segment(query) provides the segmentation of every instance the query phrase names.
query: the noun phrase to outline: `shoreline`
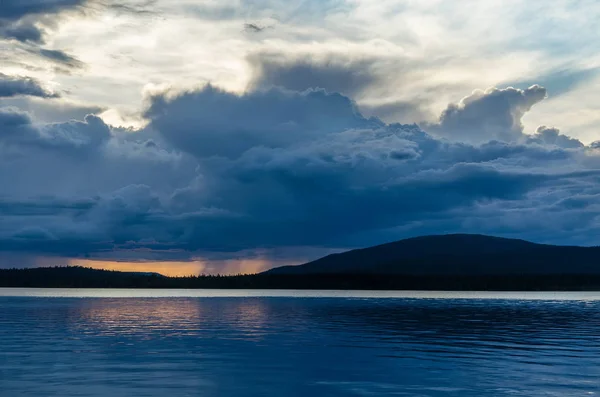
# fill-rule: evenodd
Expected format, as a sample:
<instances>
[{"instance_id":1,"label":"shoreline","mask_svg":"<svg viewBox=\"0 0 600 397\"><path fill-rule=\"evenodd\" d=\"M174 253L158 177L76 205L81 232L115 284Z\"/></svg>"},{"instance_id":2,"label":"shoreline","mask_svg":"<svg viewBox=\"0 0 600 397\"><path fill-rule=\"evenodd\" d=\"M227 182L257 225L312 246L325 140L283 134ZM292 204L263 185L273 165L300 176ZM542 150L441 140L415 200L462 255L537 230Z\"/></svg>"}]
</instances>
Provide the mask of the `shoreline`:
<instances>
[{"instance_id":1,"label":"shoreline","mask_svg":"<svg viewBox=\"0 0 600 397\"><path fill-rule=\"evenodd\" d=\"M160 298L236 298L243 299L266 298L287 298L310 299L327 298L340 299L392 299L415 300L433 300L437 299L452 300L489 300L536 301L600 301L600 291L430 291L408 290L403 291L361 290L317 290L249 289L156 289L96 288L0 288L0 298Z\"/></svg>"}]
</instances>

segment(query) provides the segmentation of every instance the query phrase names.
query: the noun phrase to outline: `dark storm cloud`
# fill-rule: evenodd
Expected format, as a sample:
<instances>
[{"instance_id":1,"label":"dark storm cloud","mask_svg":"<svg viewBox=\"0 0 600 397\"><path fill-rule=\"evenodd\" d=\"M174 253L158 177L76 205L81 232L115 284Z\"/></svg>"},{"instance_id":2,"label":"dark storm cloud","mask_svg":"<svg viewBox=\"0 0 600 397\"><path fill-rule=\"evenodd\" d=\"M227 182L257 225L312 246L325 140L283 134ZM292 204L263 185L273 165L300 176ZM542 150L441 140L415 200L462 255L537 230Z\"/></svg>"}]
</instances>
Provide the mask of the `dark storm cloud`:
<instances>
[{"instance_id":1,"label":"dark storm cloud","mask_svg":"<svg viewBox=\"0 0 600 397\"><path fill-rule=\"evenodd\" d=\"M0 74L0 98L7 98L19 96L32 96L46 98L51 98L59 96L51 92L42 87L41 83L33 78L20 76L11 76L1 73Z\"/></svg>"},{"instance_id":2,"label":"dark storm cloud","mask_svg":"<svg viewBox=\"0 0 600 397\"><path fill-rule=\"evenodd\" d=\"M504 140L514 140L519 138L523 132L522 118L533 106L546 98L546 89L536 84L524 90L509 87L505 89L492 88L485 91L479 90L464 98L457 104L452 103L443 111L437 124L423 124L423 128L427 131L450 139L478 143L484 142L495 139Z\"/></svg>"},{"instance_id":3,"label":"dark storm cloud","mask_svg":"<svg viewBox=\"0 0 600 397\"><path fill-rule=\"evenodd\" d=\"M535 135L522 134L519 117L545 95L544 88L491 90L470 96L442 114L440 128L484 128L478 136L492 138L477 145L436 138L414 125L389 124L362 116L350 98L321 90L295 91L276 89L255 91L240 96L210 87L182 93L167 92L147 98L146 116L151 124L141 132L111 129L98 118L90 115L84 121L52 124L36 124L28 114L11 109L0 111L0 235L0 250L21 251L43 255L110 257L188 258L201 253L293 246L319 246L338 247L369 244L424 232L479 231L548 240L548 230L559 236L567 229L579 236L579 242L590 243L590 231L600 229L595 220L600 213L594 197L600 197L600 161L594 147L587 147L549 127L540 127ZM529 211L544 221L541 226L532 226Z\"/></svg>"},{"instance_id":4,"label":"dark storm cloud","mask_svg":"<svg viewBox=\"0 0 600 397\"><path fill-rule=\"evenodd\" d=\"M287 147L301 141L308 141L326 133L342 131L351 128L365 128L384 124L377 119L366 119L359 113L351 100L337 93L330 94L322 90L311 90L302 93L277 89L253 92L240 96L208 86L199 91L186 93L171 99L164 96L157 96L151 99L151 104L144 114L151 122L151 127L162 133L163 137L179 149L201 157L217 156L236 157L254 146Z\"/></svg>"}]
</instances>

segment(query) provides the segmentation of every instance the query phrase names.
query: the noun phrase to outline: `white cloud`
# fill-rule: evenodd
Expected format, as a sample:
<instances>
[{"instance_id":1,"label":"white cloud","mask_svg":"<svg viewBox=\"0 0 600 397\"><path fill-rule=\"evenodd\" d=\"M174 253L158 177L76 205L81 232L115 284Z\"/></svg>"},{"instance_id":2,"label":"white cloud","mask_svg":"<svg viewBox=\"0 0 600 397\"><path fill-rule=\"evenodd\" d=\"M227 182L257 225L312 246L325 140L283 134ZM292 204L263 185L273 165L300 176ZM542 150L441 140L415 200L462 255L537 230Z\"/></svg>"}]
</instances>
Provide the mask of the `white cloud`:
<instances>
[{"instance_id":1,"label":"white cloud","mask_svg":"<svg viewBox=\"0 0 600 397\"><path fill-rule=\"evenodd\" d=\"M521 121L523 117L532 107L546 98L547 93L546 89L537 85L534 85L524 90L516 89L511 87L504 89L491 88L486 90L477 90L457 103L452 103L442 112L438 123L423 123L423 127L428 131L455 141L475 143L480 143L492 140L513 141L518 140L524 132L524 127Z\"/></svg>"},{"instance_id":2,"label":"white cloud","mask_svg":"<svg viewBox=\"0 0 600 397\"><path fill-rule=\"evenodd\" d=\"M359 65L367 59L369 65L366 72L375 76L352 96L365 111L385 116L386 121L418 122L440 113L449 102L477 88L503 85L518 81L535 81L537 77L550 75L556 70L585 67L599 50L595 35L594 21L600 14L600 7L595 1L582 1L577 8L568 0L555 0L551 6L517 0L467 1L456 2L451 0L366 2L362 1L344 1L306 2L299 6L275 1L248 2L244 1L207 2L160 0L140 10L144 2L130 1L108 7L88 6L85 13L63 15L45 35L48 49L65 51L86 65L85 70L56 75L54 65L36 61L17 47L13 48L11 74L23 74L53 83L57 88L69 92L68 99L112 109L110 119L139 126L134 117L115 116L133 114L140 106L142 88L148 83L165 83L177 87L199 86L207 82L241 93L256 74L247 58L259 54L278 54L284 62L310 59L316 67L331 59L340 60L347 65ZM561 123L551 122L588 142L592 140L590 123L596 124L588 105L585 124L566 116ZM530 114L525 120L526 129L533 132L543 117ZM258 34L246 32L244 25L251 23L269 27ZM43 70L33 71L14 63L17 58L30 65L35 64ZM405 104L419 103L418 111L407 112ZM561 117L553 109L545 112ZM549 87L551 99L556 94ZM392 111L396 103L401 109ZM543 105L550 109L550 100Z\"/></svg>"}]
</instances>

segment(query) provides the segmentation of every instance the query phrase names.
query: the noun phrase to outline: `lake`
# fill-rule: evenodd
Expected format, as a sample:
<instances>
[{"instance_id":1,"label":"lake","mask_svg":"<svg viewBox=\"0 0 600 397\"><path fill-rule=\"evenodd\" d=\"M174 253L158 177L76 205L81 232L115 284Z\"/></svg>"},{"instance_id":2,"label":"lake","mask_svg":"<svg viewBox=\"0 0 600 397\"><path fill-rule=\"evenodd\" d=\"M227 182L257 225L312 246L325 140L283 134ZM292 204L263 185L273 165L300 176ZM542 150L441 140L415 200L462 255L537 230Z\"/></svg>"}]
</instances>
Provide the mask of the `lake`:
<instances>
[{"instance_id":1,"label":"lake","mask_svg":"<svg viewBox=\"0 0 600 397\"><path fill-rule=\"evenodd\" d=\"M488 293L281 291L0 289L0 396L118 397L123 396L316 396L600 396L600 293Z\"/></svg>"}]
</instances>

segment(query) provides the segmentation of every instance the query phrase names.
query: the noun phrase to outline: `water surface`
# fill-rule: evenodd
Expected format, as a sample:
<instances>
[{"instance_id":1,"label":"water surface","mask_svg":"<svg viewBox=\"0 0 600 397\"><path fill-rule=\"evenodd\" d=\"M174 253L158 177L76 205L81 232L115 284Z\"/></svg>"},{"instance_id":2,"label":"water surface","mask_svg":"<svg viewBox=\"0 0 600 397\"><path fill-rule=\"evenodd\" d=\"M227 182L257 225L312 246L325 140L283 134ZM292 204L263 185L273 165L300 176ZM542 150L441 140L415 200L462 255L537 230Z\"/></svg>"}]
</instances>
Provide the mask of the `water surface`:
<instances>
[{"instance_id":1,"label":"water surface","mask_svg":"<svg viewBox=\"0 0 600 397\"><path fill-rule=\"evenodd\" d=\"M600 295L596 293L486 293L283 291L85 290L0 289L0 396L168 396L557 396L600 395Z\"/></svg>"}]
</instances>

